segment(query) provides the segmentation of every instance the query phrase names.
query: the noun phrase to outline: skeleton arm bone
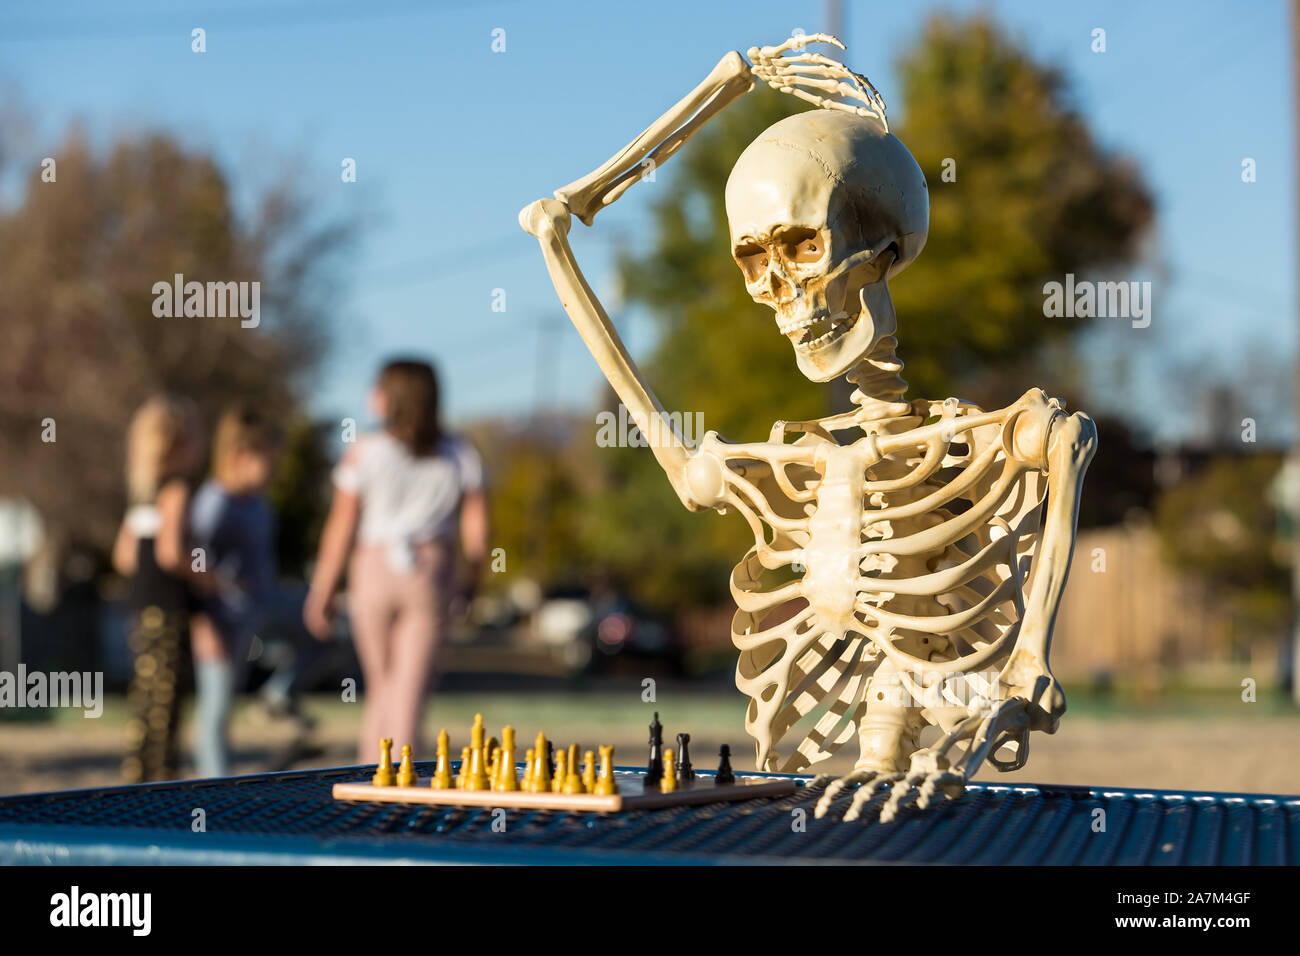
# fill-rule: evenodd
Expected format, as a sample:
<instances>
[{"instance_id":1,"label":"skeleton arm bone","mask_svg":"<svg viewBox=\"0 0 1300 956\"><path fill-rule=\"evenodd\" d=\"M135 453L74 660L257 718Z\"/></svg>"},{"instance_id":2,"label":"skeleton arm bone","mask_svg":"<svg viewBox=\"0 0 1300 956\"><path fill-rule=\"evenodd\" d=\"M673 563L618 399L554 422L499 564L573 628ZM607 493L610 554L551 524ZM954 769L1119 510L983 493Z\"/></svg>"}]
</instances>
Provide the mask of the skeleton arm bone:
<instances>
[{"instance_id":1,"label":"skeleton arm bone","mask_svg":"<svg viewBox=\"0 0 1300 956\"><path fill-rule=\"evenodd\" d=\"M1048 668L1049 643L1072 558L1083 477L1097 446L1096 427L1087 415L1076 413L1067 417L1058 414L1051 423L1047 439L1048 503L1040 551L1034 560L1039 570L1034 574L1016 646L999 677L1005 696L1019 696L1029 701L1031 728L1054 732L1065 707L1064 695Z\"/></svg>"},{"instance_id":2,"label":"skeleton arm bone","mask_svg":"<svg viewBox=\"0 0 1300 956\"><path fill-rule=\"evenodd\" d=\"M754 82L747 63L735 51L724 56L706 80L603 166L582 179L555 192L556 199L540 199L521 210L520 226L539 240L550 275L564 307L605 376L640 429L684 505L693 511L706 507L688 488L687 472L690 450L633 362L610 319L581 272L567 239L573 213L589 226L596 212L617 199L640 175L639 169L647 158L656 165L666 160L714 115L752 87Z\"/></svg>"},{"instance_id":3,"label":"skeleton arm bone","mask_svg":"<svg viewBox=\"0 0 1300 956\"><path fill-rule=\"evenodd\" d=\"M700 505L689 495L686 485L686 465L689 457L687 445L633 362L610 320L577 265L567 239L567 231L571 221L568 210L558 200L542 199L525 208L519 217L524 228L538 238L553 283L565 309L603 373L639 428L683 503L692 510L700 510Z\"/></svg>"},{"instance_id":4,"label":"skeleton arm bone","mask_svg":"<svg viewBox=\"0 0 1300 956\"><path fill-rule=\"evenodd\" d=\"M738 53L733 51L724 56L705 80L611 159L590 174L556 191L555 196L586 225L590 226L596 213L619 198L640 177L645 167L658 168L715 115L754 86L754 79L748 65Z\"/></svg>"}]
</instances>

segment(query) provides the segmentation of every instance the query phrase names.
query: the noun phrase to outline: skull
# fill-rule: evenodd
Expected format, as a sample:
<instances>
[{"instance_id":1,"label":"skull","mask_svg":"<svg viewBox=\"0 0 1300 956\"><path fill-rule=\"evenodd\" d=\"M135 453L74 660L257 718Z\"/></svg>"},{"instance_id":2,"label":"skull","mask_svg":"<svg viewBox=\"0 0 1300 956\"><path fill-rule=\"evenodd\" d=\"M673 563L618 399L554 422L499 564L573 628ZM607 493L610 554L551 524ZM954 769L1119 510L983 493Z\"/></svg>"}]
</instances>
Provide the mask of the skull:
<instances>
[{"instance_id":1,"label":"skull","mask_svg":"<svg viewBox=\"0 0 1300 956\"><path fill-rule=\"evenodd\" d=\"M873 350L880 339L896 332L896 320L886 281L913 261L926 242L929 210L926 179L906 147L875 120L840 111L820 109L797 114L775 123L746 148L733 167L724 193L734 256L753 300L774 309L779 330L791 340L800 372L813 381L824 382L845 373Z\"/></svg>"}]
</instances>

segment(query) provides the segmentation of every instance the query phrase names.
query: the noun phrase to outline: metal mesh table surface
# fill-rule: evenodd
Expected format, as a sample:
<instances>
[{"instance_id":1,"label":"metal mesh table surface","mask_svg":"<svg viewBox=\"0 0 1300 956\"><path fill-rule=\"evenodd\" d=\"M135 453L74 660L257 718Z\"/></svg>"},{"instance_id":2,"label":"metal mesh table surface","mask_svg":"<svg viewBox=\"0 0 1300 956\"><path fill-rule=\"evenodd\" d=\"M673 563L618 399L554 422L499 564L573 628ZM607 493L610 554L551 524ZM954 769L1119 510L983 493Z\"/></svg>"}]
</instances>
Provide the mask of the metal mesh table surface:
<instances>
[{"instance_id":1,"label":"metal mesh table surface","mask_svg":"<svg viewBox=\"0 0 1300 956\"><path fill-rule=\"evenodd\" d=\"M1009 786L974 782L960 799L922 811L907 810L888 825L877 820L888 791L876 794L858 822L841 821L853 791L841 792L831 813L819 821L812 812L821 790L802 787L786 797L609 814L511 809L502 817L491 809L346 802L331 798L333 783L368 779L374 768L351 767L0 797L0 863L308 863L341 862L702 864L727 863L919 863L1069 865L1283 865L1300 863L1300 797L1055 786ZM432 774L432 762L416 763L421 776Z\"/></svg>"}]
</instances>

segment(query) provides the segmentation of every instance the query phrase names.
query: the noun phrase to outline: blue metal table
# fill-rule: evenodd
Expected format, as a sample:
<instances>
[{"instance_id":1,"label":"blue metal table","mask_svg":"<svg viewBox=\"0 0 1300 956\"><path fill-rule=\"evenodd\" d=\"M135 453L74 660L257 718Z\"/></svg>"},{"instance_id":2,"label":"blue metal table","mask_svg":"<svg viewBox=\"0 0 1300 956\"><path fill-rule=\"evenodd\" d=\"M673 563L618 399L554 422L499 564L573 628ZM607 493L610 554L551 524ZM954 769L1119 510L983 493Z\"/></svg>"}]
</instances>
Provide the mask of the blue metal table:
<instances>
[{"instance_id":1,"label":"blue metal table","mask_svg":"<svg viewBox=\"0 0 1300 956\"><path fill-rule=\"evenodd\" d=\"M840 821L852 791L839 794L834 812L819 821L811 813L820 791L802 786L789 796L733 803L611 814L510 810L503 819L488 809L340 802L330 796L334 782L366 779L374 768L353 767L0 797L0 863L139 864L465 863L549 864L910 863L1068 865L1283 865L1300 863L1300 797L973 783L961 799L922 811L908 810L888 825L877 822L885 792L876 795L858 822ZM433 764L422 763L417 771L428 776Z\"/></svg>"}]
</instances>

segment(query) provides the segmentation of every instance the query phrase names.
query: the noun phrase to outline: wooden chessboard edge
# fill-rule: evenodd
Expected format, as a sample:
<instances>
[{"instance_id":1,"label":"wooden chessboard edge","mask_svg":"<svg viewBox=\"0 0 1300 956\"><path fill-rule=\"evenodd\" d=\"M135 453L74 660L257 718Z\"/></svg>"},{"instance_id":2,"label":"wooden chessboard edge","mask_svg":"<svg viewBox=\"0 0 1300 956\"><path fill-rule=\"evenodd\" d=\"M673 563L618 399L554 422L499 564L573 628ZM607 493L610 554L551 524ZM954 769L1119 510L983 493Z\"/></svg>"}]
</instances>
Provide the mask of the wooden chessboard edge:
<instances>
[{"instance_id":1,"label":"wooden chessboard edge","mask_svg":"<svg viewBox=\"0 0 1300 956\"><path fill-rule=\"evenodd\" d=\"M474 791L452 789L436 791L430 787L427 778L423 778L413 787L375 787L370 782L335 783L332 788L332 796L336 799L361 801L433 805L502 807L525 809L566 809L601 812L612 812L623 808L624 800L621 795L531 793L524 791L501 792L488 790Z\"/></svg>"},{"instance_id":2,"label":"wooden chessboard edge","mask_svg":"<svg viewBox=\"0 0 1300 956\"><path fill-rule=\"evenodd\" d=\"M796 789L795 780L745 777L739 776L735 784L718 787L701 778L702 786L681 788L667 793L656 792L628 795L565 794L491 791L433 790L425 777L414 787L375 787L369 780L333 784L331 792L335 800L447 806L498 807L514 809L570 810L584 812L615 812L634 809L657 809L666 807L736 801L788 794Z\"/></svg>"}]
</instances>

